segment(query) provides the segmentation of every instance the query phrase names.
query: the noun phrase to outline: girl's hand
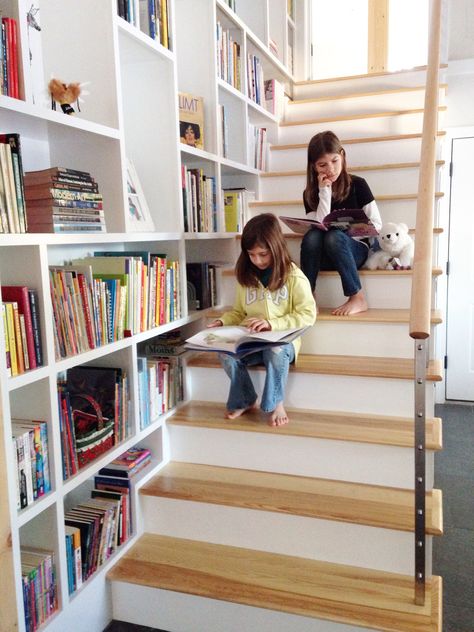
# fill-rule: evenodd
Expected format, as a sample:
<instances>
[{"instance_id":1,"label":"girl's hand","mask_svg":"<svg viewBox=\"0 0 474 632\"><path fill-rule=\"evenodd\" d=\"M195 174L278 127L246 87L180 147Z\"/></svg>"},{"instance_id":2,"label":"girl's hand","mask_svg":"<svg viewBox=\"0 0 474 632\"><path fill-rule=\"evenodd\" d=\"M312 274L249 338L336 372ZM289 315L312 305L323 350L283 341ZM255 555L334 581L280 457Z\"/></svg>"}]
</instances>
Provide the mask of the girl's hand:
<instances>
[{"instance_id":1,"label":"girl's hand","mask_svg":"<svg viewBox=\"0 0 474 632\"><path fill-rule=\"evenodd\" d=\"M319 175L318 173L318 178L319 188L329 187L333 186L331 181L326 174L322 173L320 173Z\"/></svg>"},{"instance_id":2,"label":"girl's hand","mask_svg":"<svg viewBox=\"0 0 474 632\"><path fill-rule=\"evenodd\" d=\"M247 318L242 324L248 328L252 332L271 331L271 325L267 320L258 318Z\"/></svg>"},{"instance_id":3,"label":"girl's hand","mask_svg":"<svg viewBox=\"0 0 474 632\"><path fill-rule=\"evenodd\" d=\"M216 319L207 325L207 329L208 328L220 327L224 325L220 319Z\"/></svg>"}]
</instances>

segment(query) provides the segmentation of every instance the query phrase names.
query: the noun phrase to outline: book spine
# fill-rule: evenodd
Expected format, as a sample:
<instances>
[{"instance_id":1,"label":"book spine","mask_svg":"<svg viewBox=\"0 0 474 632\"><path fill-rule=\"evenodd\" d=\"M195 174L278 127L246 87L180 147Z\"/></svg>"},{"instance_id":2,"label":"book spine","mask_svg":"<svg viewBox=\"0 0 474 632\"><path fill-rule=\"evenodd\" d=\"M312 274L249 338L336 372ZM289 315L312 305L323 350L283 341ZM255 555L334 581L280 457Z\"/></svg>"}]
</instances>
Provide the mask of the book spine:
<instances>
[{"instance_id":1,"label":"book spine","mask_svg":"<svg viewBox=\"0 0 474 632\"><path fill-rule=\"evenodd\" d=\"M34 349L35 360L38 367L43 365L43 358L39 316L38 299L36 290L28 289L28 295L31 317L31 327L33 335Z\"/></svg>"}]
</instances>

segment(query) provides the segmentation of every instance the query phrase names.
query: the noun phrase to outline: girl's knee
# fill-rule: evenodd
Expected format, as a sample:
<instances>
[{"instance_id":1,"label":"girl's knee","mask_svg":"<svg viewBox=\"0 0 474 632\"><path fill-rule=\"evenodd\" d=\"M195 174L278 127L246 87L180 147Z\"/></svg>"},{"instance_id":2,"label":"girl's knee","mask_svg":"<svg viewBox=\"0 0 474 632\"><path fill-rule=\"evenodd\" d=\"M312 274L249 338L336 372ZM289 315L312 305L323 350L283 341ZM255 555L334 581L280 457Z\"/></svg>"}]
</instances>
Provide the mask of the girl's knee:
<instances>
[{"instance_id":1,"label":"girl's knee","mask_svg":"<svg viewBox=\"0 0 474 632\"><path fill-rule=\"evenodd\" d=\"M341 230L331 230L326 233L324 242L326 251L330 254L336 253L347 246L349 237Z\"/></svg>"},{"instance_id":2,"label":"girl's knee","mask_svg":"<svg viewBox=\"0 0 474 632\"><path fill-rule=\"evenodd\" d=\"M313 229L306 232L302 240L301 245L301 251L304 252L312 251L322 247L322 238L321 231Z\"/></svg>"}]
</instances>

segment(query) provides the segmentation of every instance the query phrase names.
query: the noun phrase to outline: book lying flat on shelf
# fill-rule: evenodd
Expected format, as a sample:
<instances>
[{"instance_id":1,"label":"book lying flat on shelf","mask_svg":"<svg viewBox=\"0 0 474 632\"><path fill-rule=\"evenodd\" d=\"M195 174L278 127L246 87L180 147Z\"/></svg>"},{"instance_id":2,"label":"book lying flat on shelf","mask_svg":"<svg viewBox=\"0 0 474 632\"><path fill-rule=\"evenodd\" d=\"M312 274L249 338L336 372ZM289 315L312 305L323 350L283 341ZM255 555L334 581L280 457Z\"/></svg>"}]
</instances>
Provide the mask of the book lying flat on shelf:
<instances>
[{"instance_id":1,"label":"book lying flat on shelf","mask_svg":"<svg viewBox=\"0 0 474 632\"><path fill-rule=\"evenodd\" d=\"M208 328L201 331L186 340L185 348L201 351L209 351L225 353L239 357L243 357L251 353L262 350L270 346L277 346L288 343L299 337L308 327L290 329L278 331L250 332L249 329L243 326L224 326L222 327Z\"/></svg>"},{"instance_id":2,"label":"book lying flat on shelf","mask_svg":"<svg viewBox=\"0 0 474 632\"><path fill-rule=\"evenodd\" d=\"M331 229L338 229L346 231L349 236L354 237L367 237L376 236L378 232L375 227L362 209L338 209L328 214L322 222L307 218L296 218L284 216L280 216L280 220L295 232L303 234L312 228L316 228L320 230L327 231Z\"/></svg>"}]
</instances>

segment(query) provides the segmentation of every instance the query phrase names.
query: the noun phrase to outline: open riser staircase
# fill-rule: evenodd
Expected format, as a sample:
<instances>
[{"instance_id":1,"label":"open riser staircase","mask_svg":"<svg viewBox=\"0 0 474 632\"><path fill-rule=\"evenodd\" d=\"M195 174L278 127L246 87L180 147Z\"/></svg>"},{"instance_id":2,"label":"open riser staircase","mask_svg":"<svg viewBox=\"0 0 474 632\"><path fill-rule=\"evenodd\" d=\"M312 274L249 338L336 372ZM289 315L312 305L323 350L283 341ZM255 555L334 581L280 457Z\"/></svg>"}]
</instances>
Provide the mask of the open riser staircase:
<instances>
[{"instance_id":1,"label":"open riser staircase","mask_svg":"<svg viewBox=\"0 0 474 632\"><path fill-rule=\"evenodd\" d=\"M140 490L145 534L108 574L112 585L115 618L177 632L352 632L369 628L397 632L437 632L441 630L441 579L430 575L432 539L443 533L441 492L433 488L434 454L442 447L441 420L434 417L435 386L443 372L432 348L427 376L426 427L426 601L422 607L414 604L414 571L413 342L408 333L412 271L362 271L361 278L371 309L351 317L333 317L330 308L344 302L339 277L334 273L321 273L317 287L319 317L313 329L305 334L299 363L290 369L286 400L291 420L288 426L270 429L256 411L231 422L224 419L228 380L213 354L198 355L187 361L188 402L166 422L171 462ZM420 152L425 73L421 71L311 83L295 87L294 101L287 106L278 141L270 150L270 172L261 177L258 198L249 212L303 216L302 193L305 183L306 143L318 130L333 129L346 147L349 170L366 178L376 198L384 221L404 222L414 229ZM442 140L445 85L441 83L436 199L441 200ZM231 305L236 281L231 269L221 271L221 305ZM299 236L287 235L294 258L299 263ZM263 372L258 368L251 373L259 390L263 387ZM433 298L432 329L442 321ZM433 290L440 273L433 251ZM435 245L439 231L432 233Z\"/></svg>"}]
</instances>

